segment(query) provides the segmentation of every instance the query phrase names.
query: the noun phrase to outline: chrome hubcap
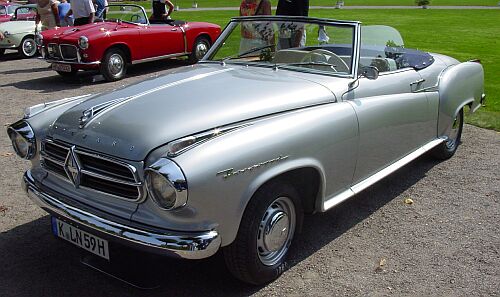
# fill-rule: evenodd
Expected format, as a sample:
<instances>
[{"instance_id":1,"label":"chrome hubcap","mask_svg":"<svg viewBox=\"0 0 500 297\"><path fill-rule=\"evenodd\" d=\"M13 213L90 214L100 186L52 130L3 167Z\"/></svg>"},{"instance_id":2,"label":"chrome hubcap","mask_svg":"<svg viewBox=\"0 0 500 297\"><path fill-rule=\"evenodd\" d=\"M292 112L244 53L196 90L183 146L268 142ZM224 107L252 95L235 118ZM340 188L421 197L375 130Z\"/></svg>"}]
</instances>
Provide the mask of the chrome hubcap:
<instances>
[{"instance_id":1,"label":"chrome hubcap","mask_svg":"<svg viewBox=\"0 0 500 297\"><path fill-rule=\"evenodd\" d=\"M23 44L22 47L23 47L23 51L26 56L31 56L35 54L36 50L36 46L34 40L30 39L26 39Z\"/></svg>"},{"instance_id":2,"label":"chrome hubcap","mask_svg":"<svg viewBox=\"0 0 500 297\"><path fill-rule=\"evenodd\" d=\"M116 75L120 74L123 70L124 64L123 58L118 54L112 54L109 59L108 68L111 74Z\"/></svg>"},{"instance_id":3,"label":"chrome hubcap","mask_svg":"<svg viewBox=\"0 0 500 297\"><path fill-rule=\"evenodd\" d=\"M454 120L450 133L448 140L446 142L447 147L449 148L453 148L456 144L462 119L459 114Z\"/></svg>"},{"instance_id":4,"label":"chrome hubcap","mask_svg":"<svg viewBox=\"0 0 500 297\"><path fill-rule=\"evenodd\" d=\"M198 60L202 58L206 54L208 50L208 46L203 42L201 42L197 44L195 49L196 51L196 57Z\"/></svg>"},{"instance_id":5,"label":"chrome hubcap","mask_svg":"<svg viewBox=\"0 0 500 297\"><path fill-rule=\"evenodd\" d=\"M293 202L287 197L279 197L270 204L261 220L259 227L257 241L257 251L260 259L263 264L269 266L275 265L277 263L285 256L292 240L295 228L295 210Z\"/></svg>"}]
</instances>

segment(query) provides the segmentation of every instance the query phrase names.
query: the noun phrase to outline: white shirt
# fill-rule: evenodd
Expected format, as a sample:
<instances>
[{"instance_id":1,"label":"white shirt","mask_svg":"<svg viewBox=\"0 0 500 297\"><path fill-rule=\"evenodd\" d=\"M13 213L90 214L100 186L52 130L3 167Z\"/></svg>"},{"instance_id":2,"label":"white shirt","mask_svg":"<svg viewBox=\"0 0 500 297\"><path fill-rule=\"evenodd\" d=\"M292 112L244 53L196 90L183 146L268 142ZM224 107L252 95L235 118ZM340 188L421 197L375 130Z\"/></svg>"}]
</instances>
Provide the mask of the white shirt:
<instances>
[{"instance_id":1,"label":"white shirt","mask_svg":"<svg viewBox=\"0 0 500 297\"><path fill-rule=\"evenodd\" d=\"M71 3L71 8L75 19L79 18L88 17L91 13L95 13L95 9L92 0L72 0Z\"/></svg>"}]
</instances>

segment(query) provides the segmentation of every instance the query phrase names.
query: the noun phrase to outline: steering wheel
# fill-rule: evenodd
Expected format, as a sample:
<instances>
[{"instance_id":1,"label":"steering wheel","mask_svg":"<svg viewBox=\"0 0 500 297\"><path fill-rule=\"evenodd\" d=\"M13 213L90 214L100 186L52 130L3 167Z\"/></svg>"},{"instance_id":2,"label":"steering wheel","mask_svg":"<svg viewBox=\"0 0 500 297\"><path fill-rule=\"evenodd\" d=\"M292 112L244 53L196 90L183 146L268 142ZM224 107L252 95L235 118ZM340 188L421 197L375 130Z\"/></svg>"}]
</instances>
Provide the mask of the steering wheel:
<instances>
[{"instance_id":1,"label":"steering wheel","mask_svg":"<svg viewBox=\"0 0 500 297\"><path fill-rule=\"evenodd\" d=\"M305 55L301 61L305 63L310 62L325 63L334 65L336 66L331 67L333 71L339 72L343 72L347 73L349 72L349 68L347 65L339 56L332 52L324 49L316 49L309 52Z\"/></svg>"},{"instance_id":2,"label":"steering wheel","mask_svg":"<svg viewBox=\"0 0 500 297\"><path fill-rule=\"evenodd\" d=\"M140 16L142 15L137 14L133 14L132 16L131 14L130 21L133 22L141 23L141 21L140 21L142 17Z\"/></svg>"}]
</instances>

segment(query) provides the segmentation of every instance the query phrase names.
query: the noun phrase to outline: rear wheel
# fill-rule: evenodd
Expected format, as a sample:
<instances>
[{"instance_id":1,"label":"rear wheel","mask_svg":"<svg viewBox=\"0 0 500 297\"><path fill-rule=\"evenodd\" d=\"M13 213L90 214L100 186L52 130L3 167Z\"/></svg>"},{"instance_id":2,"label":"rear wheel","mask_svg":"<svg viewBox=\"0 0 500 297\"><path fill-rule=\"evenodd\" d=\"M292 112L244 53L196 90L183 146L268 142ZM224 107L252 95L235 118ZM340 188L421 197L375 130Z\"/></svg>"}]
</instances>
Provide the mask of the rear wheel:
<instances>
[{"instance_id":1,"label":"rear wheel","mask_svg":"<svg viewBox=\"0 0 500 297\"><path fill-rule=\"evenodd\" d=\"M463 109L461 109L455 118L448 138L445 142L442 143L432 150L432 155L437 159L444 160L448 159L452 157L456 151L460 143L463 126Z\"/></svg>"},{"instance_id":2,"label":"rear wheel","mask_svg":"<svg viewBox=\"0 0 500 297\"><path fill-rule=\"evenodd\" d=\"M208 51L210 47L210 42L206 37L200 36L195 40L192 51L189 58L190 62L195 63L201 59L203 58L203 57Z\"/></svg>"},{"instance_id":3,"label":"rear wheel","mask_svg":"<svg viewBox=\"0 0 500 297\"><path fill-rule=\"evenodd\" d=\"M296 231L302 222L303 215L301 201L295 188L287 184L271 183L258 190L249 203L244 213L237 236L234 242L223 250L227 267L235 277L245 282L258 285L272 281L282 274L286 266L285 260Z\"/></svg>"},{"instance_id":4,"label":"rear wheel","mask_svg":"<svg viewBox=\"0 0 500 297\"><path fill-rule=\"evenodd\" d=\"M37 47L33 36L26 36L22 41L18 50L22 57L26 58L30 58L36 55L37 51Z\"/></svg>"},{"instance_id":5,"label":"rear wheel","mask_svg":"<svg viewBox=\"0 0 500 297\"><path fill-rule=\"evenodd\" d=\"M101 72L107 81L116 81L121 79L125 76L127 67L127 62L126 55L122 49L116 48L112 48L107 50L101 63Z\"/></svg>"}]
</instances>

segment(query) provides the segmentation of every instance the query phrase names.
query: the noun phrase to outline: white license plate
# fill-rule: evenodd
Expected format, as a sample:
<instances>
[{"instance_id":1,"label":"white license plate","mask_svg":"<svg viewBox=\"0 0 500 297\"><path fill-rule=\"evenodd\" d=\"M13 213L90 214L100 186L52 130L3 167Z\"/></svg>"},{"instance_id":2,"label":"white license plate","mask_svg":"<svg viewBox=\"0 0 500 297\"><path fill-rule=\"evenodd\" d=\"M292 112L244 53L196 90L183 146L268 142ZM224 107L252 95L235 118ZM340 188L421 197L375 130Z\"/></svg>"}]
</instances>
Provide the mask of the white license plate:
<instances>
[{"instance_id":1,"label":"white license plate","mask_svg":"<svg viewBox=\"0 0 500 297\"><path fill-rule=\"evenodd\" d=\"M55 235L72 243L94 254L109 260L109 254L108 241L98 237L79 229L60 220L52 216L52 228Z\"/></svg>"},{"instance_id":2,"label":"white license plate","mask_svg":"<svg viewBox=\"0 0 500 297\"><path fill-rule=\"evenodd\" d=\"M67 72L71 72L71 65L67 64L52 63L52 69L56 71Z\"/></svg>"}]
</instances>

